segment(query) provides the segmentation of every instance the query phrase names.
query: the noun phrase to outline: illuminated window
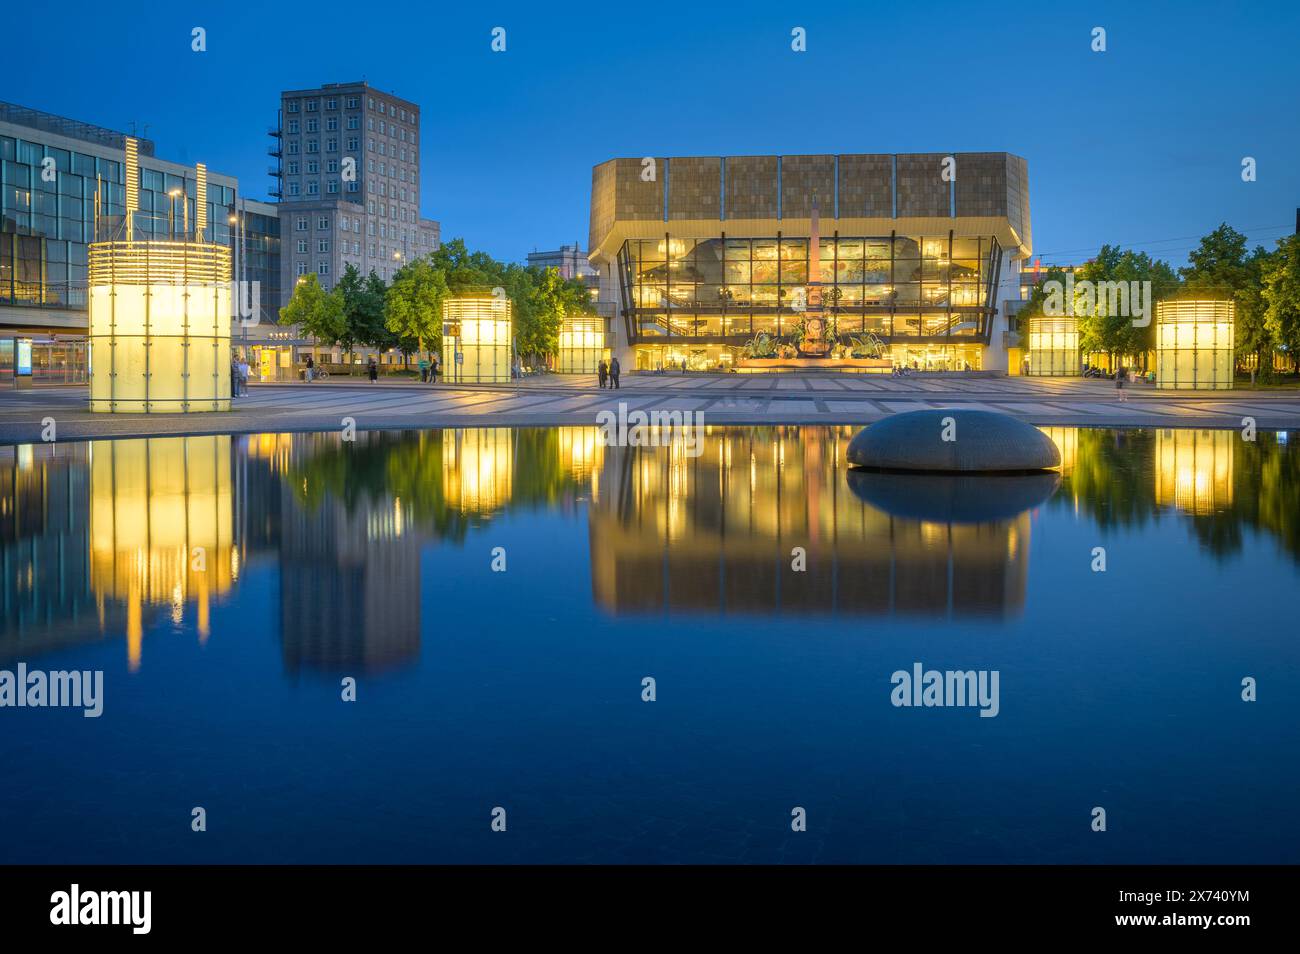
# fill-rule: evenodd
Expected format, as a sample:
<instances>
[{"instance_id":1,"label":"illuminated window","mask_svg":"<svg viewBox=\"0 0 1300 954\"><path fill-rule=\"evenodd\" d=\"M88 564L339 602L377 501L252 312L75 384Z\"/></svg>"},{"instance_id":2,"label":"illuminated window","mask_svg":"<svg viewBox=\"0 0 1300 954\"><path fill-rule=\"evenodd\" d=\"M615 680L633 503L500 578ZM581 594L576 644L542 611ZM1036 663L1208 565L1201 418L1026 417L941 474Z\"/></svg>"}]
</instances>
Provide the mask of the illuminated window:
<instances>
[{"instance_id":1,"label":"illuminated window","mask_svg":"<svg viewBox=\"0 0 1300 954\"><path fill-rule=\"evenodd\" d=\"M1231 301L1193 300L1157 301L1156 311L1157 388L1165 389L1195 388L1200 389L1229 389L1233 388L1235 332L1235 303Z\"/></svg>"}]
</instances>

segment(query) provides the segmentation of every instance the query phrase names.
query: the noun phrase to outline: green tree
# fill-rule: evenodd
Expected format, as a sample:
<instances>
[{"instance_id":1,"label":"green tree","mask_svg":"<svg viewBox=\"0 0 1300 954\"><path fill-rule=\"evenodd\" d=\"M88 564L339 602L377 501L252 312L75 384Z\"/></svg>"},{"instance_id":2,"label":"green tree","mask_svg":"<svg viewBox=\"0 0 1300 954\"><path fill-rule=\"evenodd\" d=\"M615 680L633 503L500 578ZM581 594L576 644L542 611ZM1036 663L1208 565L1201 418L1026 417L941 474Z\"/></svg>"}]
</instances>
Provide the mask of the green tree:
<instances>
[{"instance_id":1,"label":"green tree","mask_svg":"<svg viewBox=\"0 0 1300 954\"><path fill-rule=\"evenodd\" d=\"M511 278L525 302L516 321L517 348L521 354L529 356L532 363L537 363L541 358L558 354L560 332L564 318L572 310L576 313L580 305L555 266L542 269L519 269Z\"/></svg>"},{"instance_id":2,"label":"green tree","mask_svg":"<svg viewBox=\"0 0 1300 954\"><path fill-rule=\"evenodd\" d=\"M1261 294L1266 307L1264 322L1267 330L1277 345L1285 349L1295 358L1300 358L1300 236L1292 235L1278 241L1278 247L1262 267L1263 290Z\"/></svg>"},{"instance_id":3,"label":"green tree","mask_svg":"<svg viewBox=\"0 0 1300 954\"><path fill-rule=\"evenodd\" d=\"M440 349L442 305L449 292L445 272L434 264L433 256L415 259L399 269L387 291L385 325L388 331L395 336L404 352L434 350Z\"/></svg>"},{"instance_id":4,"label":"green tree","mask_svg":"<svg viewBox=\"0 0 1300 954\"><path fill-rule=\"evenodd\" d=\"M339 336L339 342L350 354L357 344L380 349L390 344L384 324L384 282L373 272L364 280L355 265L348 264L334 291L341 296L344 317L343 328Z\"/></svg>"},{"instance_id":5,"label":"green tree","mask_svg":"<svg viewBox=\"0 0 1300 954\"><path fill-rule=\"evenodd\" d=\"M434 267L443 271L448 288L453 295L466 292L481 291L505 285L506 267L484 252L470 252L462 238L455 238L441 245L430 257Z\"/></svg>"},{"instance_id":6,"label":"green tree","mask_svg":"<svg viewBox=\"0 0 1300 954\"><path fill-rule=\"evenodd\" d=\"M1113 314L1106 294L1097 294L1091 308L1085 306L1076 283L1087 280L1097 285L1104 282L1151 282L1151 304L1174 294L1179 286L1177 275L1167 263L1152 258L1146 252L1122 251L1116 246L1107 245L1102 247L1097 257L1075 271L1076 291L1075 313L1079 315L1080 344L1084 352L1100 352L1110 355L1112 365L1121 357L1138 357L1145 363L1147 354L1154 345L1154 319L1144 326L1136 326L1132 315Z\"/></svg>"},{"instance_id":7,"label":"green tree","mask_svg":"<svg viewBox=\"0 0 1300 954\"><path fill-rule=\"evenodd\" d=\"M1266 307L1263 297L1263 273L1270 256L1262 246L1248 253L1246 236L1224 223L1200 241L1198 247L1189 254L1190 265L1179 270L1184 283L1184 291L1192 296L1234 300L1236 307L1236 352L1239 357L1255 354L1260 373L1269 373L1275 343L1265 320Z\"/></svg>"},{"instance_id":8,"label":"green tree","mask_svg":"<svg viewBox=\"0 0 1300 954\"><path fill-rule=\"evenodd\" d=\"M280 322L298 325L303 333L331 346L340 343L346 330L342 297L336 293L327 293L320 285L316 274L310 273L297 281L289 303L280 310Z\"/></svg>"}]
</instances>

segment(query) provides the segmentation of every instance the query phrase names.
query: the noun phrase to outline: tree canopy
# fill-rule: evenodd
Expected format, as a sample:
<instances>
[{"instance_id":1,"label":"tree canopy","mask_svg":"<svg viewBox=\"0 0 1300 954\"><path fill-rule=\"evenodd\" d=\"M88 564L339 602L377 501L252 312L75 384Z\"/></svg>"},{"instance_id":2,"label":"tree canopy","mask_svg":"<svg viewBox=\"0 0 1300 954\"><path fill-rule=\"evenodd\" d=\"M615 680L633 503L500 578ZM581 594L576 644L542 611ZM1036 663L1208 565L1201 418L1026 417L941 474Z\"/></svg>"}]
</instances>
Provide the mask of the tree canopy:
<instances>
[{"instance_id":1,"label":"tree canopy","mask_svg":"<svg viewBox=\"0 0 1300 954\"><path fill-rule=\"evenodd\" d=\"M282 321L300 324L305 333L349 351L358 344L379 348L396 347L406 354L440 348L443 302L450 296L503 289L511 301L514 318L514 342L517 353L539 362L558 353L560 330L565 316L593 312L588 290L580 279L562 279L557 269L500 262L484 251L470 251L463 239L454 238L429 254L401 266L387 286L373 271L363 280L355 266L349 265L333 291L326 293L313 273L300 280L289 303L281 312Z\"/></svg>"},{"instance_id":2,"label":"tree canopy","mask_svg":"<svg viewBox=\"0 0 1300 954\"><path fill-rule=\"evenodd\" d=\"M1236 307L1236 349L1238 357L1256 356L1260 370L1268 374L1275 349L1300 354L1300 236L1282 238L1272 253L1261 246L1249 250L1246 236L1224 223L1202 238L1188 257L1188 265L1177 270L1144 252L1104 245L1095 258L1074 270L1075 294L1074 313L1079 316L1080 348L1083 352L1144 356L1154 345L1154 318L1148 326L1134 326L1130 317L1109 314L1109 302L1101 295L1086 301L1078 287L1081 282L1151 282L1152 303L1184 296L1234 300ZM1067 274L1060 268L1048 268L1017 315L1022 320L1045 314L1050 280L1065 284Z\"/></svg>"}]
</instances>

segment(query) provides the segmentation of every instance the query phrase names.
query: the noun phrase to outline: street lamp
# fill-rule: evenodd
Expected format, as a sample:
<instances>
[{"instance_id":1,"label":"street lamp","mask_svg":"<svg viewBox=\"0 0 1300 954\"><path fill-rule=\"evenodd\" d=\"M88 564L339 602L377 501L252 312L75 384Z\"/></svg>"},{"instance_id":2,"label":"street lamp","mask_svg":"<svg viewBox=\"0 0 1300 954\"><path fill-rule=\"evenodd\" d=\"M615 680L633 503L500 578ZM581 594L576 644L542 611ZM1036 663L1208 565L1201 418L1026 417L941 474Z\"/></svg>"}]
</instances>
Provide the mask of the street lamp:
<instances>
[{"instance_id":1,"label":"street lamp","mask_svg":"<svg viewBox=\"0 0 1300 954\"><path fill-rule=\"evenodd\" d=\"M173 188L167 193L171 201L169 201L169 239L174 239L175 235L174 230L174 209L175 201L182 193L179 188Z\"/></svg>"}]
</instances>

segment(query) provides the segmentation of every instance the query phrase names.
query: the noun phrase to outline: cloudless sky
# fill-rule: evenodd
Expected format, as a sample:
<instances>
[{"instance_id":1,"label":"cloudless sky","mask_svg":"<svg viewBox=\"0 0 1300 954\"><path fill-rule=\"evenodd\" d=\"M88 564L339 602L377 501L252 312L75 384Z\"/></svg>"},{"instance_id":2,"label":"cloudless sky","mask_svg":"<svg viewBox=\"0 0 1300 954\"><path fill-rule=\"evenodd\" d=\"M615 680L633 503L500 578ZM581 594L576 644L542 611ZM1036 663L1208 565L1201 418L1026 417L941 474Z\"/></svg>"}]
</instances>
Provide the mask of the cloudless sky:
<instances>
[{"instance_id":1,"label":"cloudless sky","mask_svg":"<svg viewBox=\"0 0 1300 954\"><path fill-rule=\"evenodd\" d=\"M268 128L275 125L279 90L363 79L421 105L422 213L441 221L444 239L459 236L503 259L521 259L528 251L587 241L591 166L614 156L1010 151L1028 159L1034 247L1049 262L1085 261L1104 242L1134 245L1178 265L1199 237L1225 220L1266 246L1293 230L1300 199L1300 4L1287 0L1232 4L846 2L654 3L632 0L603 3L257 3L61 4L16 4L5 13L0 99L117 129L146 124L159 156L238 176L245 195L264 197L271 187ZM206 28L208 52L191 52L191 28ZM490 52L491 29L507 29L507 52ZM791 52L791 29L806 28L808 52ZM1090 50L1095 25L1107 30L1107 52ZM1242 182L1241 161L1256 158L1258 181Z\"/></svg>"}]
</instances>

